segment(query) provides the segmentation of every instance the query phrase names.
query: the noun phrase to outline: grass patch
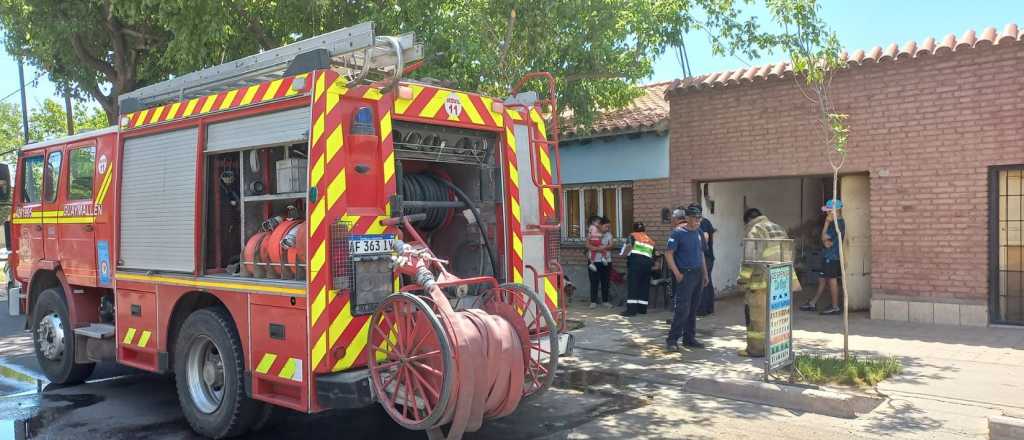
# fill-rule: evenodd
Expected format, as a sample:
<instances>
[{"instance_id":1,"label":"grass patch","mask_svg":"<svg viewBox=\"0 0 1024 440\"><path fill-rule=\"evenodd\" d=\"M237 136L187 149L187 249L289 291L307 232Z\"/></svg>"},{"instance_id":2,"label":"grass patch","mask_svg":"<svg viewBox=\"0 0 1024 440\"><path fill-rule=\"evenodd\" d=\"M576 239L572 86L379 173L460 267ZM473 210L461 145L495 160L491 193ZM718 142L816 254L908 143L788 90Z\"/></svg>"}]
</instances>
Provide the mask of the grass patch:
<instances>
[{"instance_id":1,"label":"grass patch","mask_svg":"<svg viewBox=\"0 0 1024 440\"><path fill-rule=\"evenodd\" d=\"M794 366L806 382L817 384L837 383L845 385L866 386L872 386L892 376L899 374L903 370L900 361L894 357L864 359L851 356L849 361L843 361L841 357L797 355Z\"/></svg>"}]
</instances>

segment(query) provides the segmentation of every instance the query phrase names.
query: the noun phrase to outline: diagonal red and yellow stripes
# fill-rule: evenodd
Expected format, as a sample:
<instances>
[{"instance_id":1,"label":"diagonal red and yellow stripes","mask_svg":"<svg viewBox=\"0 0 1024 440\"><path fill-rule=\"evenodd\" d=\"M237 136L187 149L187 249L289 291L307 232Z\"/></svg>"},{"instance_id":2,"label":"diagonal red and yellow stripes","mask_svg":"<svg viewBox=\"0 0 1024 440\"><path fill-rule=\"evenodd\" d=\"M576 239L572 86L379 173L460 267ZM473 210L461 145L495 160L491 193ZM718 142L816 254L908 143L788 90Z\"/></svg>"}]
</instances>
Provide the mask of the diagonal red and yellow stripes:
<instances>
[{"instance_id":1,"label":"diagonal red and yellow stripes","mask_svg":"<svg viewBox=\"0 0 1024 440\"><path fill-rule=\"evenodd\" d=\"M524 270L522 227L522 217L519 192L520 170L518 170L517 142L512 129L514 120L522 120L522 116L516 111L509 111L505 113L509 119L505 125L506 172L507 201L510 215L507 220L508 230L508 243L510 251L510 273L512 282L522 283Z\"/></svg>"},{"instance_id":2,"label":"diagonal red and yellow stripes","mask_svg":"<svg viewBox=\"0 0 1024 440\"><path fill-rule=\"evenodd\" d=\"M536 157L540 164L538 168L538 180L543 185L551 185L553 182L551 149L546 142L537 142L536 148L537 152ZM540 219L542 224L547 224L551 222L557 223L559 219L557 217L555 201L556 197L555 191L551 188L540 188ZM536 108L530 108L530 120L533 122L535 133L534 139L546 141L547 137L545 123L543 119Z\"/></svg>"},{"instance_id":3,"label":"diagonal red and yellow stripes","mask_svg":"<svg viewBox=\"0 0 1024 440\"><path fill-rule=\"evenodd\" d=\"M304 83L309 74L300 74L246 87L231 90L219 93L172 103L127 114L122 129L131 129L193 117L277 100L294 96L309 90L309 85Z\"/></svg>"},{"instance_id":4,"label":"diagonal red and yellow stripes","mask_svg":"<svg viewBox=\"0 0 1024 440\"><path fill-rule=\"evenodd\" d=\"M408 84L413 93L411 99L396 99L394 106L394 114L405 119L417 119L435 122L466 124L491 128L499 128L504 126L504 116L500 113L494 111L493 99L475 94L416 84ZM454 114L450 110L457 110Z\"/></svg>"}]
</instances>

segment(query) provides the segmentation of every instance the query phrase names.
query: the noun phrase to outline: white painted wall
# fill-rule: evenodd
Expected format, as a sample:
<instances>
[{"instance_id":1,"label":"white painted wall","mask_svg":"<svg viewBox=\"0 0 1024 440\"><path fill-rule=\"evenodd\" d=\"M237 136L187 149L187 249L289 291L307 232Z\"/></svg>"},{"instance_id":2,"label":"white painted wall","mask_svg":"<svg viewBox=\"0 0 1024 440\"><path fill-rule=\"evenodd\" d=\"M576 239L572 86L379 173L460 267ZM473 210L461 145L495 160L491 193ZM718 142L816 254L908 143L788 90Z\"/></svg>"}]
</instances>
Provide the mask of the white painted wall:
<instances>
[{"instance_id":1,"label":"white painted wall","mask_svg":"<svg viewBox=\"0 0 1024 440\"><path fill-rule=\"evenodd\" d=\"M816 178L784 178L780 179L770 179L709 183L709 198L715 202L715 212L711 213L706 199L704 203L705 216L719 229L715 239L716 264L712 275L716 289L720 291L734 287L740 270L742 254L742 240L745 235L745 226L743 222L743 212L748 208L757 208L775 222L787 228L796 228L808 220L817 218L820 214L823 186L821 180Z\"/></svg>"}]
</instances>

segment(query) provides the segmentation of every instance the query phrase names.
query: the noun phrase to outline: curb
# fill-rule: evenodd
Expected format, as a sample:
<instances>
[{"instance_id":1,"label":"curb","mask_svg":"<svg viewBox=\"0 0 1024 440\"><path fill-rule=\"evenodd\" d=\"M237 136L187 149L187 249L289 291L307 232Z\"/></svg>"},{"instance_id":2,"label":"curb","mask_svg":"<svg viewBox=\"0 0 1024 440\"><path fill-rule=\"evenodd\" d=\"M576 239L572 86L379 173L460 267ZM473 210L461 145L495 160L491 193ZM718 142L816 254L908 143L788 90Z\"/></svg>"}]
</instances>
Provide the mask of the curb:
<instances>
[{"instance_id":1,"label":"curb","mask_svg":"<svg viewBox=\"0 0 1024 440\"><path fill-rule=\"evenodd\" d=\"M851 419L871 411L885 399L874 397L848 394L835 391L809 388L741 379L725 378L693 377L684 384L684 391L783 408L796 411L814 413L828 416Z\"/></svg>"},{"instance_id":2,"label":"curb","mask_svg":"<svg viewBox=\"0 0 1024 440\"><path fill-rule=\"evenodd\" d=\"M988 419L989 434L988 438L991 440L1015 440L1024 438L1024 419L1002 416L989 416Z\"/></svg>"}]
</instances>

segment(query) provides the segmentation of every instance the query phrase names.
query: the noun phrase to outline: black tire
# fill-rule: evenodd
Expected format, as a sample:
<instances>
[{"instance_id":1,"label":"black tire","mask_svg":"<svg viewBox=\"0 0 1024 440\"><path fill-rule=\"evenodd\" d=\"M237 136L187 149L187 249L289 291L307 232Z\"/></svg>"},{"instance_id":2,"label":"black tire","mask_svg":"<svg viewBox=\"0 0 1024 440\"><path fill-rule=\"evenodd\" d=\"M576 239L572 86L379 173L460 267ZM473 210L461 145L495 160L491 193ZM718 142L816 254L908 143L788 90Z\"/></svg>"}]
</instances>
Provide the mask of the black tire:
<instances>
[{"instance_id":1,"label":"black tire","mask_svg":"<svg viewBox=\"0 0 1024 440\"><path fill-rule=\"evenodd\" d=\"M73 332L73 326L70 321L67 303L62 288L50 288L42 291L36 301L31 322L35 354L38 362L49 381L56 384L65 385L81 383L91 375L95 366L95 363L75 363L75 340ZM45 335L41 336L41 323L44 318L56 314L56 322L60 323L60 330L63 335L63 347L58 358L52 359L44 355L42 347L44 337L49 340Z\"/></svg>"},{"instance_id":2,"label":"black tire","mask_svg":"<svg viewBox=\"0 0 1024 440\"><path fill-rule=\"evenodd\" d=\"M225 309L217 307L202 309L194 312L183 322L175 344L174 353L174 367L176 386L181 408L192 429L201 435L215 439L238 436L246 432L260 412L260 403L245 395L244 376L244 360L241 342L229 314ZM188 368L190 351L194 345L201 344L208 346L212 343L222 364L223 379L220 386L222 397L211 412L201 410L192 390Z\"/></svg>"}]
</instances>

